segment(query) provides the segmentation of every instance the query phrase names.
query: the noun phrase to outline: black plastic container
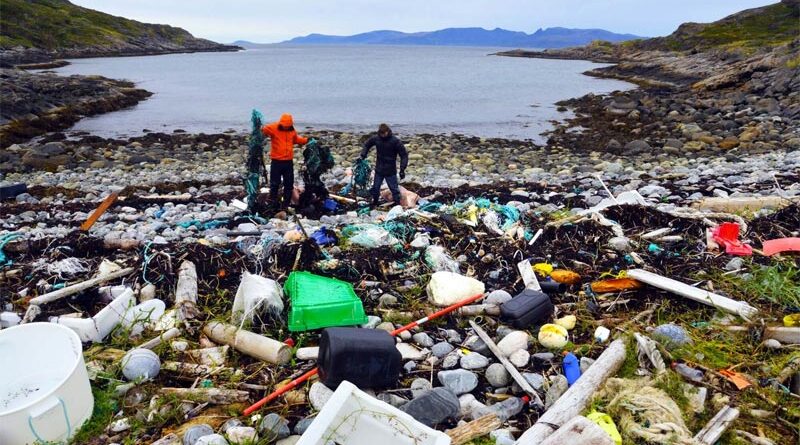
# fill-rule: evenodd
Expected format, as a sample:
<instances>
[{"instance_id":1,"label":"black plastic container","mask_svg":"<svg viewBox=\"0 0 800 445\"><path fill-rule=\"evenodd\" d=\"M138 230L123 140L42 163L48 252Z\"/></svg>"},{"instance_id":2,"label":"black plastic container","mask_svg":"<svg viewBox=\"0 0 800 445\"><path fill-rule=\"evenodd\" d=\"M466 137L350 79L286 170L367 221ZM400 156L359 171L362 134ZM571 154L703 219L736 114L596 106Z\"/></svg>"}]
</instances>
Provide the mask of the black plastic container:
<instances>
[{"instance_id":1,"label":"black plastic container","mask_svg":"<svg viewBox=\"0 0 800 445\"><path fill-rule=\"evenodd\" d=\"M346 380L361 388L367 388L378 389L396 385L402 366L401 354L396 347L396 340L388 332L378 329L368 329L337 327L322 330L319 348L318 364L320 380L328 387L335 390L341 381Z\"/></svg>"},{"instance_id":2,"label":"black plastic container","mask_svg":"<svg viewBox=\"0 0 800 445\"><path fill-rule=\"evenodd\" d=\"M554 307L547 294L537 291L527 289L508 301L502 304L500 308L501 316L501 322L509 324L515 328L520 329L525 329L550 317L553 313Z\"/></svg>"},{"instance_id":3,"label":"black plastic container","mask_svg":"<svg viewBox=\"0 0 800 445\"><path fill-rule=\"evenodd\" d=\"M565 284L553 281L541 281L539 282L542 292L549 294L562 294L566 292L567 287Z\"/></svg>"}]
</instances>

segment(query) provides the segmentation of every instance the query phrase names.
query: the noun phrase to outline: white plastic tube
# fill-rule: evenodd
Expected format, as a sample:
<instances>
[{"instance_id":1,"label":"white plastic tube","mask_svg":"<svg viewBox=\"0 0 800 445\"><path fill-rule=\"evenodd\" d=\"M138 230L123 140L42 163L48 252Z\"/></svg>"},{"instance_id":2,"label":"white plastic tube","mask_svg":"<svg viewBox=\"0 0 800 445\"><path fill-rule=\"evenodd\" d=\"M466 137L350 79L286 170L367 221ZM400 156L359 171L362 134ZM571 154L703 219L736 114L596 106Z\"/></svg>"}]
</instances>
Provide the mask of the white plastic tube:
<instances>
[{"instance_id":1,"label":"white plastic tube","mask_svg":"<svg viewBox=\"0 0 800 445\"><path fill-rule=\"evenodd\" d=\"M241 329L229 324L218 322L210 322L203 328L203 332L215 342L226 344L231 346L237 350L252 357L274 364L286 364L291 358L291 350L285 343Z\"/></svg>"},{"instance_id":2,"label":"white plastic tube","mask_svg":"<svg viewBox=\"0 0 800 445\"><path fill-rule=\"evenodd\" d=\"M128 288L92 318L50 317L49 321L55 323L68 327L77 333L82 342L102 342L105 337L119 324L128 309L134 305L136 301L132 290Z\"/></svg>"}]
</instances>

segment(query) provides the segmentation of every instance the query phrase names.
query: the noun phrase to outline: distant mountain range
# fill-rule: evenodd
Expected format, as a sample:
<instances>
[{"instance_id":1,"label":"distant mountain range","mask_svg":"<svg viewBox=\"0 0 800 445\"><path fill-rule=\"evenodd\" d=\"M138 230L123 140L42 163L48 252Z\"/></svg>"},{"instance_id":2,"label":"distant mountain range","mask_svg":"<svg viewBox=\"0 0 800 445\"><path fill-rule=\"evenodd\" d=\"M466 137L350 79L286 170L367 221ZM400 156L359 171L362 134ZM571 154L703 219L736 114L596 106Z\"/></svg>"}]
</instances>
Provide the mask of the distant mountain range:
<instances>
[{"instance_id":1,"label":"distant mountain range","mask_svg":"<svg viewBox=\"0 0 800 445\"><path fill-rule=\"evenodd\" d=\"M341 44L404 45L475 46L530 48L559 48L584 45L596 40L615 42L642 38L631 34L619 34L600 29L574 29L555 27L554 28L540 29L531 34L497 28L490 30L479 28L450 28L428 32L407 33L388 30L373 31L349 36L337 36L318 34L312 34L282 42L282 44ZM260 45L245 41L238 41L233 44L245 47L256 47Z\"/></svg>"}]
</instances>

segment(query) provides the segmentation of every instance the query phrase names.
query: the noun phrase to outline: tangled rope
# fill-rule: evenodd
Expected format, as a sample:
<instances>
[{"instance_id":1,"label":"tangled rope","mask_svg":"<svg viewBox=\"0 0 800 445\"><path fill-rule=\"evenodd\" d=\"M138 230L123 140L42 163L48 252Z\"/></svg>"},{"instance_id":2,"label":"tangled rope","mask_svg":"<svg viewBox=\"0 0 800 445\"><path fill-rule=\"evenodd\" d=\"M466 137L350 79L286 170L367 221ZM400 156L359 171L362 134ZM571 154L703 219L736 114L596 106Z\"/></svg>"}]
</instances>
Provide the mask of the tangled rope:
<instances>
[{"instance_id":1,"label":"tangled rope","mask_svg":"<svg viewBox=\"0 0 800 445\"><path fill-rule=\"evenodd\" d=\"M639 380L613 378L608 381L600 395L606 397L612 397L607 407L608 411L616 418L624 434L634 441L643 440L648 443L663 444L692 445L703 445L695 439L683 420L680 408L663 390L650 386L651 381L647 379Z\"/></svg>"}]
</instances>

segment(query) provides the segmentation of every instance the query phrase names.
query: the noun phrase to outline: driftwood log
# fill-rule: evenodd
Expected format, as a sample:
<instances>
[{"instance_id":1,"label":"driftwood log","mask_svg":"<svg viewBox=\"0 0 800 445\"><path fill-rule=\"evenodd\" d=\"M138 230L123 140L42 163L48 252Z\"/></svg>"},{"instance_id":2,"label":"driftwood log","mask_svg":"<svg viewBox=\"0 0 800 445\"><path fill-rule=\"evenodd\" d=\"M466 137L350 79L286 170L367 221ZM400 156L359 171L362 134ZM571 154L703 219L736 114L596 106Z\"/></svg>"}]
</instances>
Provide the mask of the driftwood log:
<instances>
[{"instance_id":1,"label":"driftwood log","mask_svg":"<svg viewBox=\"0 0 800 445\"><path fill-rule=\"evenodd\" d=\"M516 445L538 445L551 435L559 428L577 416L587 408L595 392L600 389L607 379L615 374L625 360L626 348L624 340L618 339L611 343L606 349L580 378L540 417L536 423L517 440Z\"/></svg>"},{"instance_id":2,"label":"driftwood log","mask_svg":"<svg viewBox=\"0 0 800 445\"><path fill-rule=\"evenodd\" d=\"M739 416L739 410L728 405L726 405L710 420L702 430L695 435L694 439L702 443L709 445L713 445Z\"/></svg>"},{"instance_id":3,"label":"driftwood log","mask_svg":"<svg viewBox=\"0 0 800 445\"><path fill-rule=\"evenodd\" d=\"M474 439L484 436L497 429L502 425L501 421L495 414L491 413L477 419L456 428L446 431L446 433L451 439L451 445L462 445Z\"/></svg>"},{"instance_id":4,"label":"driftwood log","mask_svg":"<svg viewBox=\"0 0 800 445\"><path fill-rule=\"evenodd\" d=\"M223 405L235 403L242 403L247 401L250 394L246 391L217 388L161 388L160 393L168 395L173 395L183 399L187 399L200 402L205 402L213 404Z\"/></svg>"},{"instance_id":5,"label":"driftwood log","mask_svg":"<svg viewBox=\"0 0 800 445\"><path fill-rule=\"evenodd\" d=\"M179 268L175 296L175 306L177 310L177 317L178 321L186 323L187 321L195 318L199 313L197 305L198 288L196 266L190 261L184 259Z\"/></svg>"}]
</instances>

